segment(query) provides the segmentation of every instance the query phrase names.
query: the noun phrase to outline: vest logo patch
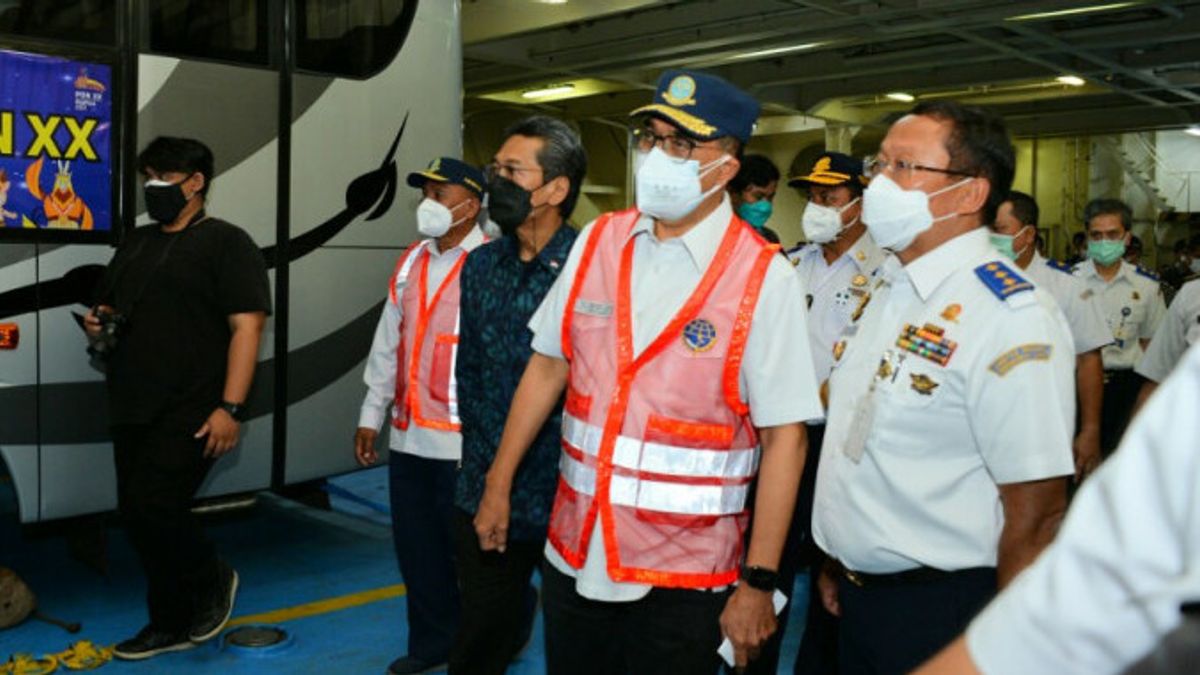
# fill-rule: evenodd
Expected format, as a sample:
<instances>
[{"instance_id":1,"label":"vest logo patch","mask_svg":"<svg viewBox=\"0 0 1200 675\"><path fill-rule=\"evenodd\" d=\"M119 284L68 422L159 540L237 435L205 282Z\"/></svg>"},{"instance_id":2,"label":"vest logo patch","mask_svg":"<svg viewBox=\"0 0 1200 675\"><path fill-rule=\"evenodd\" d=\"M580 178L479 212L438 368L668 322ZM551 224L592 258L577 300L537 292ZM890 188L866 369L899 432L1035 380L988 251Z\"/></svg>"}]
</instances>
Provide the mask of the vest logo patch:
<instances>
[{"instance_id":1,"label":"vest logo patch","mask_svg":"<svg viewBox=\"0 0 1200 675\"><path fill-rule=\"evenodd\" d=\"M709 320L698 318L688 323L682 331L682 338L685 346L693 352L699 353L709 351L717 342L717 332L715 327Z\"/></svg>"}]
</instances>

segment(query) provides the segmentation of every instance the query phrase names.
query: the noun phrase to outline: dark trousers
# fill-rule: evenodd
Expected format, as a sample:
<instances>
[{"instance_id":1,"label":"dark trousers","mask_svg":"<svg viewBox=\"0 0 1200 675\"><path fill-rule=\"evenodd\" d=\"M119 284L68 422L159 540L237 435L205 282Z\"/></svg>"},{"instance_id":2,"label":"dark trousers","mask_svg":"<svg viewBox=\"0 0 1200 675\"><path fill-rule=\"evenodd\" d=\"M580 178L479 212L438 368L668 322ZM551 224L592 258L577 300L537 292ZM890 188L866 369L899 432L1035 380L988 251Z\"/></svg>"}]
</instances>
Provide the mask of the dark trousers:
<instances>
[{"instance_id":1,"label":"dark trousers","mask_svg":"<svg viewBox=\"0 0 1200 675\"><path fill-rule=\"evenodd\" d=\"M1104 457L1108 457L1117 447L1130 420L1133 407L1144 379L1132 370L1105 370L1104 377L1101 424L1101 449Z\"/></svg>"},{"instance_id":2,"label":"dark trousers","mask_svg":"<svg viewBox=\"0 0 1200 675\"><path fill-rule=\"evenodd\" d=\"M454 520L457 571L462 601L462 620L449 660L449 673L468 675L502 675L531 634L537 595L530 583L534 569L543 557L545 540L527 541L508 541L505 553L485 552L480 549L471 514L456 509Z\"/></svg>"},{"instance_id":3,"label":"dark trousers","mask_svg":"<svg viewBox=\"0 0 1200 675\"><path fill-rule=\"evenodd\" d=\"M456 461L421 458L407 453L390 452L389 467L390 496L394 545L401 574L406 585L407 614L409 628L407 656L433 663L446 662L459 623L460 603L457 582L455 578L451 522L457 466Z\"/></svg>"},{"instance_id":4,"label":"dark trousers","mask_svg":"<svg viewBox=\"0 0 1200 675\"><path fill-rule=\"evenodd\" d=\"M543 597L547 675L714 675L722 662L716 651L722 639L719 618L730 592L653 588L645 598L631 602L600 602L587 599L576 593L574 580L547 563L543 567Z\"/></svg>"},{"instance_id":5,"label":"dark trousers","mask_svg":"<svg viewBox=\"0 0 1200 675\"><path fill-rule=\"evenodd\" d=\"M996 592L996 572L994 568L978 568L951 573L938 580L859 586L842 577L838 588L841 613L839 632L839 670L844 675L890 675L910 672L956 638Z\"/></svg>"},{"instance_id":6,"label":"dark trousers","mask_svg":"<svg viewBox=\"0 0 1200 675\"><path fill-rule=\"evenodd\" d=\"M809 567L809 604L807 609L805 627L794 668L794 675L838 675L839 618L827 611L820 598L818 580L825 556L821 554L820 558Z\"/></svg>"},{"instance_id":7,"label":"dark trousers","mask_svg":"<svg viewBox=\"0 0 1200 675\"><path fill-rule=\"evenodd\" d=\"M219 583L216 551L190 510L193 498L214 462L203 457L204 439L193 439L194 431L164 423L121 425L112 429L118 492L118 506L129 538L142 566L147 581L147 600L150 624L161 630L182 633L190 628L197 599L207 597Z\"/></svg>"}]
</instances>

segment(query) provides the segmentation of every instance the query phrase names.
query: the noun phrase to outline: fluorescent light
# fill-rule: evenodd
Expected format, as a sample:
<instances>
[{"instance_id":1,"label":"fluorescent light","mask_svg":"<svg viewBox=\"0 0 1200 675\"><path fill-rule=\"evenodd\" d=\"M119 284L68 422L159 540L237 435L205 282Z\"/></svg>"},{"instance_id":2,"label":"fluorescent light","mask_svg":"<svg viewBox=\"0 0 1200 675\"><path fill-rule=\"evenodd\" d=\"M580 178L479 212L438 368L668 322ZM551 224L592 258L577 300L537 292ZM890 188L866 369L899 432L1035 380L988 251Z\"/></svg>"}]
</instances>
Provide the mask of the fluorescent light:
<instances>
[{"instance_id":1,"label":"fluorescent light","mask_svg":"<svg viewBox=\"0 0 1200 675\"><path fill-rule=\"evenodd\" d=\"M1200 137L1200 125L1192 125L1184 129L1184 132L1188 134L1193 136Z\"/></svg>"},{"instance_id":2,"label":"fluorescent light","mask_svg":"<svg viewBox=\"0 0 1200 675\"><path fill-rule=\"evenodd\" d=\"M797 52L812 49L821 46L826 43L818 42L798 44L797 45L757 50L738 54L732 57L734 59L751 59Z\"/></svg>"},{"instance_id":3,"label":"fluorescent light","mask_svg":"<svg viewBox=\"0 0 1200 675\"><path fill-rule=\"evenodd\" d=\"M909 103L914 101L915 97L910 94L902 92L893 92L885 94L885 98L889 99L893 101Z\"/></svg>"},{"instance_id":4,"label":"fluorescent light","mask_svg":"<svg viewBox=\"0 0 1200 675\"><path fill-rule=\"evenodd\" d=\"M565 83L563 84L551 85L543 88L523 91L521 95L524 98L531 99L544 98L571 92L575 89L574 83Z\"/></svg>"},{"instance_id":5,"label":"fluorescent light","mask_svg":"<svg viewBox=\"0 0 1200 675\"><path fill-rule=\"evenodd\" d=\"M567 4L568 0L535 0L542 4L550 4L552 5Z\"/></svg>"},{"instance_id":6,"label":"fluorescent light","mask_svg":"<svg viewBox=\"0 0 1200 675\"><path fill-rule=\"evenodd\" d=\"M1119 2L1105 4L1088 6L1059 10L1027 14L1005 18L1009 21L1020 21L1044 19L1119 9L1130 7L1139 4L1139 2Z\"/></svg>"},{"instance_id":7,"label":"fluorescent light","mask_svg":"<svg viewBox=\"0 0 1200 675\"><path fill-rule=\"evenodd\" d=\"M1056 81L1062 84L1072 86L1082 86L1086 83L1083 78L1073 75L1064 75L1056 77Z\"/></svg>"}]
</instances>

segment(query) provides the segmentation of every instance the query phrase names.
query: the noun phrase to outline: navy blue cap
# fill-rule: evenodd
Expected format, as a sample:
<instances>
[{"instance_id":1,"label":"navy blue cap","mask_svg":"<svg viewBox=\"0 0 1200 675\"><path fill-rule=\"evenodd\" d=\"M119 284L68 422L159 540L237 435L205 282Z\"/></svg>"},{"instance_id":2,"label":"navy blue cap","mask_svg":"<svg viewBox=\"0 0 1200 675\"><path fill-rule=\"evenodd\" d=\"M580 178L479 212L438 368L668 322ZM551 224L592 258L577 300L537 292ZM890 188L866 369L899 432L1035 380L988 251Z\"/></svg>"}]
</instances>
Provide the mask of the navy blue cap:
<instances>
[{"instance_id":1,"label":"navy blue cap","mask_svg":"<svg viewBox=\"0 0 1200 675\"><path fill-rule=\"evenodd\" d=\"M787 184L791 187L816 185L833 186L855 183L862 185L866 185L866 180L863 175L863 164L862 160L837 152L824 152L815 162L810 172L806 175L789 178Z\"/></svg>"},{"instance_id":2,"label":"navy blue cap","mask_svg":"<svg viewBox=\"0 0 1200 675\"><path fill-rule=\"evenodd\" d=\"M652 104L635 109L630 116L647 114L660 117L677 126L689 135L701 140L708 140L724 136L732 136L745 143L749 140L760 111L760 105L757 100L722 78L702 71L673 69L663 73L659 80Z\"/></svg>"},{"instance_id":3,"label":"navy blue cap","mask_svg":"<svg viewBox=\"0 0 1200 675\"><path fill-rule=\"evenodd\" d=\"M482 171L467 163L451 157L442 157L433 160L425 170L410 173L407 177L407 184L411 187L420 188L430 181L461 185L471 191L477 196L482 197L484 191L485 179Z\"/></svg>"}]
</instances>

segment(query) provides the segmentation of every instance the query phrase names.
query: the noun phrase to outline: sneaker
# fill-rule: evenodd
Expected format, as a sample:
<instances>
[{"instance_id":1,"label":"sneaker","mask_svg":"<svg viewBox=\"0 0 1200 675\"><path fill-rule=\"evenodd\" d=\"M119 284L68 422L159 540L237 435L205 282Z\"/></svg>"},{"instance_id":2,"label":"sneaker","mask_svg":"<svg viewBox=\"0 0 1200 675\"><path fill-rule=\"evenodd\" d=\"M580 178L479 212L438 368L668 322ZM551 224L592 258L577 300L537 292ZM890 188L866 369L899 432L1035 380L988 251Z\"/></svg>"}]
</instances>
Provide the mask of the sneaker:
<instances>
[{"instance_id":1,"label":"sneaker","mask_svg":"<svg viewBox=\"0 0 1200 675\"><path fill-rule=\"evenodd\" d=\"M444 661L440 662L431 662L409 656L404 656L395 660L388 666L387 675L416 675L422 673L427 673L432 671L446 668L448 664Z\"/></svg>"},{"instance_id":2,"label":"sneaker","mask_svg":"<svg viewBox=\"0 0 1200 675\"><path fill-rule=\"evenodd\" d=\"M175 633L161 630L149 625L141 630L136 636L118 644L113 649L113 656L125 660L142 660L165 653L187 650L196 646L182 633Z\"/></svg>"},{"instance_id":3,"label":"sneaker","mask_svg":"<svg viewBox=\"0 0 1200 675\"><path fill-rule=\"evenodd\" d=\"M232 613L238 587L239 577L233 568L222 562L220 563L219 578L220 582L216 591L207 598L200 601L198 610L188 635L192 642L201 643L216 637L226 626Z\"/></svg>"}]
</instances>

